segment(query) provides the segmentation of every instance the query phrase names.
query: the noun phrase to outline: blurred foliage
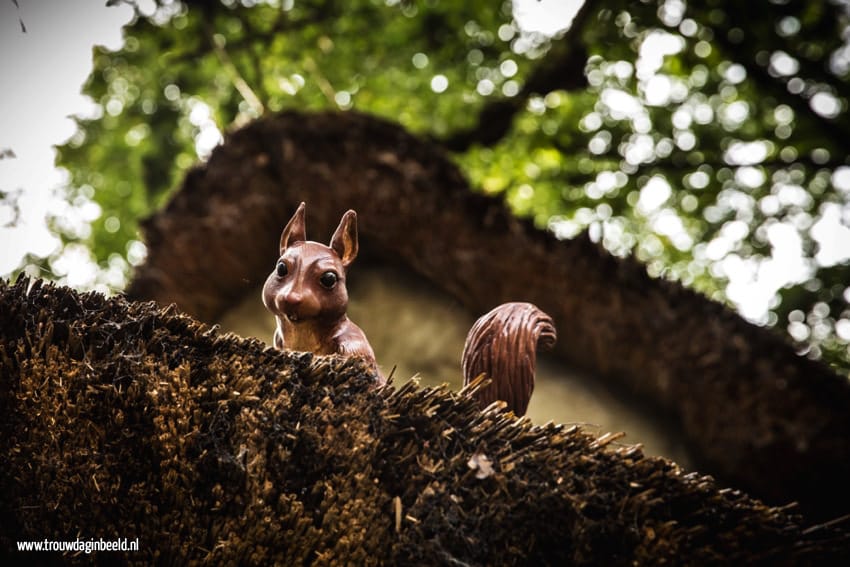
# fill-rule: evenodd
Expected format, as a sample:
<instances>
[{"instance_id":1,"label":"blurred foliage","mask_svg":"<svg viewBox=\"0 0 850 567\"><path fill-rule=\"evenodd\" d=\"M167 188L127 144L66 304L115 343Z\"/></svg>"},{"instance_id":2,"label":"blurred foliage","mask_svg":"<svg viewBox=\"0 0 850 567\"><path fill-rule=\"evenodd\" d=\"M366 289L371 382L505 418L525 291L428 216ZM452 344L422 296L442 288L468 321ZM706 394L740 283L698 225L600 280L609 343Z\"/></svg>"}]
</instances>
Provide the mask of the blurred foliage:
<instances>
[{"instance_id":1,"label":"blurred foliage","mask_svg":"<svg viewBox=\"0 0 850 567\"><path fill-rule=\"evenodd\" d=\"M138 12L136 21L125 29L125 47L117 52L95 51L95 69L84 90L97 104L91 116L79 119L80 131L60 152L60 164L71 172L72 198L92 198L102 210L88 235L56 228L67 242L85 241L102 264L128 257L128 243L137 239L138 221L164 202L190 164L206 157L224 132L258 116L283 109L352 108L386 117L449 148L476 188L491 194L503 194L515 211L567 238L584 229L616 255L636 254L654 275L677 279L721 301L744 303L748 285L730 277L736 270L755 278L784 277L790 284L772 297L762 297L765 315L747 313L760 323L784 327L804 351L846 372L850 367L850 260L850 117L850 19L846 2L761 0L751 2L662 0L586 2L571 28L551 36L525 29L510 2L428 0L212 1L179 3L159 1L155 13Z\"/></svg>"}]
</instances>

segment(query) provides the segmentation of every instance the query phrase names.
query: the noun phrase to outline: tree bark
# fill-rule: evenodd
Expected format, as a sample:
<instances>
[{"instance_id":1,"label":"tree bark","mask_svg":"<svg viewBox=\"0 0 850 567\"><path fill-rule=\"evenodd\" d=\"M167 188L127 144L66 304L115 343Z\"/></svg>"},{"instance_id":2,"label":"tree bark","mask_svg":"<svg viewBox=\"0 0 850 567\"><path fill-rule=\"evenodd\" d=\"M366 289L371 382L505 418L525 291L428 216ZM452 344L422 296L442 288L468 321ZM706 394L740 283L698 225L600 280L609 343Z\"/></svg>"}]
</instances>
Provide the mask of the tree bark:
<instances>
[{"instance_id":1,"label":"tree bark","mask_svg":"<svg viewBox=\"0 0 850 567\"><path fill-rule=\"evenodd\" d=\"M675 419L687 439L700 469L775 504L797 500L812 517L825 517L850 510L850 383L819 363L796 355L791 346L770 330L753 326L727 308L673 282L650 278L637 260L614 258L583 234L566 242L511 216L500 201L473 192L457 168L438 147L414 137L392 123L356 113L302 114L291 112L262 119L230 135L205 164L192 170L171 202L144 225L150 255L129 286L128 297L172 303L201 320L212 321L265 278L275 259L279 232L300 201L308 202L310 234L325 240L346 208L357 209L364 253L399 261L453 295L476 316L506 301L529 301L553 316L560 337L555 351L565 360L621 386Z\"/></svg>"},{"instance_id":2,"label":"tree bark","mask_svg":"<svg viewBox=\"0 0 850 567\"><path fill-rule=\"evenodd\" d=\"M771 508L736 491L720 489L711 478L685 473L665 459L644 457L636 447L615 447L612 437L593 438L574 427L536 426L496 410L480 411L469 391L455 394L445 389L375 387L365 364L357 359L277 352L257 341L222 335L172 310L20 279L14 286L0 281L0 455L0 556L12 556L16 541L139 539L139 552L100 552L94 560L149 564L412 564L527 564L624 565L686 562L693 564L845 564L850 558L847 520L805 528L800 517L783 508ZM67 552L62 562L89 563L93 555Z\"/></svg>"}]
</instances>

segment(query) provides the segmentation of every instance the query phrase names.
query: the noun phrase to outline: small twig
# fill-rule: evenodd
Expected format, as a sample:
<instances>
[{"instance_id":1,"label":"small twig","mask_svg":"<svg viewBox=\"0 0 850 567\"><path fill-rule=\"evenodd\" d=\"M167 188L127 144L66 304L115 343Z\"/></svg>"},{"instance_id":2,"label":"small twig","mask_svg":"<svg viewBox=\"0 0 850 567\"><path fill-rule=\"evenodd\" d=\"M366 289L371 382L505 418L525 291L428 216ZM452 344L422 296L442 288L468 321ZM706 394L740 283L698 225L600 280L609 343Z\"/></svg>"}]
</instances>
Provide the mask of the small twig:
<instances>
[{"instance_id":1,"label":"small twig","mask_svg":"<svg viewBox=\"0 0 850 567\"><path fill-rule=\"evenodd\" d=\"M21 17L19 15L18 19L22 33L27 33L27 29ZM20 7L18 1L16 0L12 0L12 2L15 6L18 11L20 11Z\"/></svg>"},{"instance_id":2,"label":"small twig","mask_svg":"<svg viewBox=\"0 0 850 567\"><path fill-rule=\"evenodd\" d=\"M402 504L401 500L399 496L395 496L393 499L394 514L395 520L395 529L396 533L401 533L402 511Z\"/></svg>"},{"instance_id":3,"label":"small twig","mask_svg":"<svg viewBox=\"0 0 850 567\"><path fill-rule=\"evenodd\" d=\"M850 523L850 514L849 514L815 525L809 527L801 532L804 535L808 535L814 532L832 527L838 525L846 523Z\"/></svg>"},{"instance_id":4,"label":"small twig","mask_svg":"<svg viewBox=\"0 0 850 567\"><path fill-rule=\"evenodd\" d=\"M237 91L255 112L259 116L263 115L265 110L264 106L262 102L241 74L226 50L215 38L210 23L206 22L204 26L208 40L220 62L229 73L233 84Z\"/></svg>"},{"instance_id":5,"label":"small twig","mask_svg":"<svg viewBox=\"0 0 850 567\"><path fill-rule=\"evenodd\" d=\"M312 57L307 56L304 61L304 68L313 75L320 90L330 103L335 104L335 95L336 93L333 87L324 75L323 75L315 61Z\"/></svg>"}]
</instances>

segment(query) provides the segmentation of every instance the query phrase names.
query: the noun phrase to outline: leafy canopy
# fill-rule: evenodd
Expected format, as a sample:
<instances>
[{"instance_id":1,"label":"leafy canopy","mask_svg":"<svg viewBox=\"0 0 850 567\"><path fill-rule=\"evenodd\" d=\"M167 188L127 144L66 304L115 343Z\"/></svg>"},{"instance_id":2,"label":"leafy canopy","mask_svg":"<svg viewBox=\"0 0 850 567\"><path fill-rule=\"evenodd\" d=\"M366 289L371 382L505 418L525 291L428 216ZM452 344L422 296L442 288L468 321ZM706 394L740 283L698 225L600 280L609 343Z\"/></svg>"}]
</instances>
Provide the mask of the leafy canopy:
<instances>
[{"instance_id":1,"label":"leafy canopy","mask_svg":"<svg viewBox=\"0 0 850 567\"><path fill-rule=\"evenodd\" d=\"M535 2L495 6L489 1L324 0L315 2L227 0L219 2L160 2L154 14L142 14L125 30L126 44L119 52L96 51L94 71L85 88L99 109L93 116L79 119L79 133L61 150L60 163L71 172L71 198L93 198L103 212L86 235L55 225L67 243L83 240L103 266L139 262L138 220L162 205L190 165L207 156L224 131L266 113L287 109L353 108L395 120L416 133L443 142L479 190L504 196L515 211L567 238L584 229L616 255L636 254L654 275L675 278L719 300L742 302L748 287L735 272L790 283L773 297L763 297L765 312L747 313L759 322L786 328L801 349L844 370L850 368L850 290L850 121L848 117L850 54L847 7L831 2L713 0L689 4L681 0L585 2L568 30L550 37L521 28L517 18Z\"/></svg>"}]
</instances>

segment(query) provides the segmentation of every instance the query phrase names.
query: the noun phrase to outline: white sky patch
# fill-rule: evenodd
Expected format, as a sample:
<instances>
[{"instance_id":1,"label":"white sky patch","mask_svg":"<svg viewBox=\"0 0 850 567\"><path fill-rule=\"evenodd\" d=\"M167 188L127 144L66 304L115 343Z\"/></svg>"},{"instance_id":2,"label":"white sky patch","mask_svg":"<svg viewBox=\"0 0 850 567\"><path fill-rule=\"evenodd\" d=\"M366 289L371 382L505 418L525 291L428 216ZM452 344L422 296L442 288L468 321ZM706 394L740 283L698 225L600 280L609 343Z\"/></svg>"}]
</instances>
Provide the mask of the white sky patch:
<instances>
[{"instance_id":1,"label":"white sky patch","mask_svg":"<svg viewBox=\"0 0 850 567\"><path fill-rule=\"evenodd\" d=\"M670 102L672 87L672 83L669 77L663 74L656 74L646 81L644 88L644 97L646 104L653 106L664 106Z\"/></svg>"},{"instance_id":2,"label":"white sky patch","mask_svg":"<svg viewBox=\"0 0 850 567\"><path fill-rule=\"evenodd\" d=\"M223 137L215 122L212 117L212 111L208 105L199 99L193 98L188 102L190 107L189 120L192 124L200 129L194 140L196 153L202 159L206 159L212 152L214 148L223 142Z\"/></svg>"},{"instance_id":3,"label":"white sky patch","mask_svg":"<svg viewBox=\"0 0 850 567\"><path fill-rule=\"evenodd\" d=\"M614 88L605 88L600 94L601 102L610 109L612 117L617 120L631 119L646 111L643 106L637 98L623 90Z\"/></svg>"},{"instance_id":4,"label":"white sky patch","mask_svg":"<svg viewBox=\"0 0 850 567\"><path fill-rule=\"evenodd\" d=\"M747 77L746 69L740 64L735 63L728 66L723 73L724 79L731 84L739 84Z\"/></svg>"},{"instance_id":5,"label":"white sky patch","mask_svg":"<svg viewBox=\"0 0 850 567\"><path fill-rule=\"evenodd\" d=\"M786 285L799 283L811 277L811 269L803 257L802 240L796 228L788 223L776 223L769 227L767 236L772 248L771 258L761 260L751 259L743 260L735 254L729 254L721 262L722 270L729 279L726 291L728 298L735 304L742 315L750 320L761 323L765 322L770 304L778 290Z\"/></svg>"},{"instance_id":6,"label":"white sky patch","mask_svg":"<svg viewBox=\"0 0 850 567\"><path fill-rule=\"evenodd\" d=\"M639 134L631 137L624 153L624 158L629 164L636 165L646 162L650 162L655 158L654 148L654 144L651 136L647 134Z\"/></svg>"},{"instance_id":7,"label":"white sky patch","mask_svg":"<svg viewBox=\"0 0 850 567\"><path fill-rule=\"evenodd\" d=\"M91 251L87 248L79 244L69 244L55 261L52 262L51 267L54 271L68 286L76 288L87 288L93 286L97 278L97 266L92 257Z\"/></svg>"},{"instance_id":8,"label":"white sky patch","mask_svg":"<svg viewBox=\"0 0 850 567\"><path fill-rule=\"evenodd\" d=\"M850 228L841 222L842 206L835 203L825 203L821 209L821 217L811 228L811 237L820 245L814 259L822 266L831 266L850 259ZM845 215L850 221L850 205L844 205Z\"/></svg>"},{"instance_id":9,"label":"white sky patch","mask_svg":"<svg viewBox=\"0 0 850 567\"><path fill-rule=\"evenodd\" d=\"M0 60L0 74L4 81L0 111L0 148L13 150L17 158L0 159L0 188L8 192L20 191L20 217L14 226L0 228L0 276L5 276L18 267L27 252L44 258L59 247L59 240L50 233L44 217L52 203L60 199L60 189L67 177L54 168L55 151L52 146L64 143L75 131L75 124L67 117L92 106L91 100L80 94L81 86L93 68L92 48L96 43L115 50L122 45L121 27L132 18L132 9L128 6L105 8L105 2L21 2L18 10L12 2L0 2L0 49L4 55ZM28 33L21 33L18 17L23 20Z\"/></svg>"},{"instance_id":10,"label":"white sky patch","mask_svg":"<svg viewBox=\"0 0 850 567\"><path fill-rule=\"evenodd\" d=\"M710 104L704 102L695 105L693 109L693 116L695 121L700 124L707 124L714 120L714 111Z\"/></svg>"},{"instance_id":11,"label":"white sky patch","mask_svg":"<svg viewBox=\"0 0 850 567\"><path fill-rule=\"evenodd\" d=\"M762 169L750 166L745 166L737 169L735 173L735 179L737 183L744 187L751 188L756 188L761 186L766 180L766 175Z\"/></svg>"},{"instance_id":12,"label":"white sky patch","mask_svg":"<svg viewBox=\"0 0 850 567\"><path fill-rule=\"evenodd\" d=\"M682 50L685 44L681 37L661 30L654 30L645 37L639 49L639 54L636 64L636 75L639 81L639 89L646 104L650 106L664 106L673 101L681 101L687 96L688 90L684 83L674 82L668 75L658 73L662 66L665 57L678 53Z\"/></svg>"},{"instance_id":13,"label":"white sky patch","mask_svg":"<svg viewBox=\"0 0 850 567\"><path fill-rule=\"evenodd\" d=\"M718 236L711 240L705 248L705 257L712 261L719 261L728 255L732 250L733 243L728 239L722 236Z\"/></svg>"},{"instance_id":14,"label":"white sky patch","mask_svg":"<svg viewBox=\"0 0 850 567\"><path fill-rule=\"evenodd\" d=\"M696 189L702 189L708 186L711 179L709 175L704 171L697 171L687 176L688 184L692 187Z\"/></svg>"},{"instance_id":15,"label":"white sky patch","mask_svg":"<svg viewBox=\"0 0 850 567\"><path fill-rule=\"evenodd\" d=\"M637 208L640 213L647 215L651 213L660 207L670 198L672 191L670 185L666 179L660 176L656 175L649 180L640 191L640 195L637 204Z\"/></svg>"},{"instance_id":16,"label":"white sky patch","mask_svg":"<svg viewBox=\"0 0 850 567\"><path fill-rule=\"evenodd\" d=\"M764 273L755 276L757 263L753 260L743 260L733 254L726 258L737 258L736 262L724 262L724 270L727 274L730 281L726 289L726 295L736 306L741 315L752 321L762 321L768 311L771 299L782 286L769 284L765 279Z\"/></svg>"},{"instance_id":17,"label":"white sky patch","mask_svg":"<svg viewBox=\"0 0 850 567\"><path fill-rule=\"evenodd\" d=\"M838 116L843 109L840 101L835 96L827 92L823 91L815 94L810 99L809 104L813 111L822 116L828 118L834 118Z\"/></svg>"},{"instance_id":18,"label":"white sky patch","mask_svg":"<svg viewBox=\"0 0 850 567\"><path fill-rule=\"evenodd\" d=\"M768 240L772 246L771 260L764 263L770 266L762 269L779 269L784 276L776 274L776 280L786 279L790 282L801 281L807 277L809 271L803 259L802 248L802 240L799 233L795 227L782 221L770 226L767 231Z\"/></svg>"},{"instance_id":19,"label":"white sky patch","mask_svg":"<svg viewBox=\"0 0 850 567\"><path fill-rule=\"evenodd\" d=\"M831 180L834 187L839 191L846 195L850 195L850 167L846 166L841 166L836 168L833 172Z\"/></svg>"},{"instance_id":20,"label":"white sky patch","mask_svg":"<svg viewBox=\"0 0 850 567\"><path fill-rule=\"evenodd\" d=\"M787 206L794 206L804 208L808 208L812 202L812 196L804 189L800 185L783 183L775 183L771 190L775 195L780 205Z\"/></svg>"},{"instance_id":21,"label":"white sky patch","mask_svg":"<svg viewBox=\"0 0 850 567\"><path fill-rule=\"evenodd\" d=\"M735 142L731 144L724 154L724 160L731 165L755 165L763 162L769 154L770 148L769 142L763 141L755 141L751 142Z\"/></svg>"},{"instance_id":22,"label":"white sky patch","mask_svg":"<svg viewBox=\"0 0 850 567\"><path fill-rule=\"evenodd\" d=\"M448 88L449 84L449 80L445 75L441 74L433 75L430 85L432 90L436 93L442 93Z\"/></svg>"},{"instance_id":23,"label":"white sky patch","mask_svg":"<svg viewBox=\"0 0 850 567\"><path fill-rule=\"evenodd\" d=\"M680 36L671 34L661 30L654 30L648 34L641 44L639 51L639 56L636 63L637 75L638 79L643 80L648 80L660 70L663 64L664 57L679 53L685 46L685 42Z\"/></svg>"},{"instance_id":24,"label":"white sky patch","mask_svg":"<svg viewBox=\"0 0 850 567\"><path fill-rule=\"evenodd\" d=\"M529 33L539 33L547 37L552 37L563 31L568 29L579 9L584 4L583 0L513 0L513 16L521 31Z\"/></svg>"},{"instance_id":25,"label":"white sky patch","mask_svg":"<svg viewBox=\"0 0 850 567\"><path fill-rule=\"evenodd\" d=\"M770 70L774 73L781 76L788 76L795 75L799 70L799 61L783 51L775 51L770 57Z\"/></svg>"},{"instance_id":26,"label":"white sky patch","mask_svg":"<svg viewBox=\"0 0 850 567\"><path fill-rule=\"evenodd\" d=\"M749 117L749 106L747 102L739 100L722 106L719 110L720 118L724 126L730 130L740 127Z\"/></svg>"},{"instance_id":27,"label":"white sky patch","mask_svg":"<svg viewBox=\"0 0 850 567\"><path fill-rule=\"evenodd\" d=\"M674 246L681 251L685 251L691 249L693 245L693 240L687 232L681 219L673 209L669 208L664 208L655 215L652 221L652 227L657 233L668 237Z\"/></svg>"}]
</instances>

